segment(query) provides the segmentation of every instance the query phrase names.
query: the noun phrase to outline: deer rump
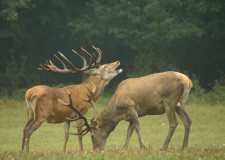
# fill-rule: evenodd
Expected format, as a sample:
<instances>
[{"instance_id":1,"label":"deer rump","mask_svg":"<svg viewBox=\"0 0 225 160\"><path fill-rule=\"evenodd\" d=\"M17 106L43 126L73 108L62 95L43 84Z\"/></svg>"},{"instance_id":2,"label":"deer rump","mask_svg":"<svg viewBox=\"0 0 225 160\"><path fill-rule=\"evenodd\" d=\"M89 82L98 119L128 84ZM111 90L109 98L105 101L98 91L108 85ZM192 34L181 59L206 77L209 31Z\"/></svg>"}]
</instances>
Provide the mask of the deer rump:
<instances>
[{"instance_id":1,"label":"deer rump","mask_svg":"<svg viewBox=\"0 0 225 160\"><path fill-rule=\"evenodd\" d=\"M64 88L53 88L43 85L39 85L41 86L36 86L32 88L26 92L26 101L27 105L28 117L29 120L27 125L32 122L35 118L36 117L41 117L45 121L49 123L61 123L67 121L67 118L71 118L71 119L76 117L76 115L72 110L67 107L65 107L60 103L59 103L55 100L60 99L64 101L69 101L69 98L64 96L67 94ZM72 99L74 99L73 103L76 108L80 110L81 113L86 113L87 111L91 106L91 104L87 101L82 101L82 100L79 95L67 86L66 88L72 92ZM79 90L79 86L77 86L75 90ZM86 108L82 108L82 106L86 106ZM37 114L41 114L41 116L39 115L34 115ZM43 107L38 107L40 106L45 106Z\"/></svg>"}]
</instances>

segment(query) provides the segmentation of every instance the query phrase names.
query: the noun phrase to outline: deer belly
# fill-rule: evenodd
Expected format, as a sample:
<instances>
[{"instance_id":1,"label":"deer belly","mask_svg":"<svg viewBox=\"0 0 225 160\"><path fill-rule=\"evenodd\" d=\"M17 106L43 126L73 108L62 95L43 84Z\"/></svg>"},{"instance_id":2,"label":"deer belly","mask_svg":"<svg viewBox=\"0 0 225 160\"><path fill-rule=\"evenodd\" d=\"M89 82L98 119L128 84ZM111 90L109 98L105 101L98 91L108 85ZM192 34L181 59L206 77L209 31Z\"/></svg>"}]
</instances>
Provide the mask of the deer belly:
<instances>
[{"instance_id":1,"label":"deer belly","mask_svg":"<svg viewBox=\"0 0 225 160\"><path fill-rule=\"evenodd\" d=\"M149 107L149 109L147 111L148 115L155 115L164 114L165 112L164 106L163 106L161 102L160 104L154 107Z\"/></svg>"},{"instance_id":2,"label":"deer belly","mask_svg":"<svg viewBox=\"0 0 225 160\"><path fill-rule=\"evenodd\" d=\"M140 117L146 115L158 115L166 113L165 112L165 108L164 110L163 104L162 106L161 104L157 106L153 106L143 107L143 109L138 111L139 118Z\"/></svg>"},{"instance_id":3,"label":"deer belly","mask_svg":"<svg viewBox=\"0 0 225 160\"><path fill-rule=\"evenodd\" d=\"M49 123L60 123L65 122L66 118L65 120L65 117L57 117L53 115L50 116L45 120Z\"/></svg>"},{"instance_id":4,"label":"deer belly","mask_svg":"<svg viewBox=\"0 0 225 160\"><path fill-rule=\"evenodd\" d=\"M74 114L73 112L69 114L59 114L61 115L56 114L48 116L49 117L45 120L49 123L62 123L66 121L68 117L69 118L72 119L76 118L75 112Z\"/></svg>"},{"instance_id":5,"label":"deer belly","mask_svg":"<svg viewBox=\"0 0 225 160\"><path fill-rule=\"evenodd\" d=\"M165 109L163 108L162 108L156 107L158 108L154 108L152 109L147 111L147 114L150 115L157 115L164 114L165 113Z\"/></svg>"}]
</instances>

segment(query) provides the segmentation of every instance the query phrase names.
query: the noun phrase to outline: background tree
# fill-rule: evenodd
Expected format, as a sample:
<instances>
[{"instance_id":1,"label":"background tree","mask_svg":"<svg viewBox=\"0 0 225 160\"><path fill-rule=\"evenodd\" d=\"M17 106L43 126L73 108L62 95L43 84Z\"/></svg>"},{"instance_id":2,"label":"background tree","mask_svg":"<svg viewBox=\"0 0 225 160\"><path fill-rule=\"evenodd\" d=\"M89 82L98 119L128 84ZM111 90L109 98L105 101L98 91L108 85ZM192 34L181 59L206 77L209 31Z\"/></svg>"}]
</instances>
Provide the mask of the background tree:
<instances>
[{"instance_id":1,"label":"background tree","mask_svg":"<svg viewBox=\"0 0 225 160\"><path fill-rule=\"evenodd\" d=\"M112 82L112 85L130 76L139 76L161 71L170 70L175 70L185 72L191 75L194 74L205 88L210 88L216 79L223 77L225 69L225 23L224 19L225 11L225 1L221 0L216 0L212 1L208 0L169 0L165 1L151 0L139 0L135 1L123 0L110 1L96 0L60 0L56 1L52 0L1 0L0 5L0 57L1 61L0 66L0 89L7 89L12 84L7 77L10 64L17 64L10 67L16 67L15 72L10 72L11 75L23 72L26 76L17 76L17 87L28 87L39 84L48 84L67 83L71 82L78 83L82 80L82 75L64 75L48 74L37 71L38 64L43 62L44 58L53 59L52 54L59 50L74 59L74 63L79 64L79 60L72 54L71 49L79 50L81 45L91 51L91 45L94 45L102 49L104 56L103 63L120 60L124 69L124 73ZM18 71L19 66L23 66L26 69Z\"/></svg>"}]
</instances>

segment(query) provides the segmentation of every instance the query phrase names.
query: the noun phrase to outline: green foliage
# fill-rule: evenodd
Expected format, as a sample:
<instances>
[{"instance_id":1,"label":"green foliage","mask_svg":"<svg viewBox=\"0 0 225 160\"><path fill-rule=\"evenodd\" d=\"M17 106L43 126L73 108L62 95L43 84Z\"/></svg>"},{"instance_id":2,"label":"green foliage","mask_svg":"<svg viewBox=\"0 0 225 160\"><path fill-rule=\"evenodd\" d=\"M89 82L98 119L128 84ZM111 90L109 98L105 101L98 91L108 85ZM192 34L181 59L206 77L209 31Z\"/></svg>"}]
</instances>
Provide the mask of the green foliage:
<instances>
[{"instance_id":1,"label":"green foliage","mask_svg":"<svg viewBox=\"0 0 225 160\"><path fill-rule=\"evenodd\" d=\"M29 8L29 6L30 0L2 0L1 3L0 18L1 18L7 21L14 21L18 20L19 15L18 10L21 9L25 9Z\"/></svg>"},{"instance_id":2,"label":"green foliage","mask_svg":"<svg viewBox=\"0 0 225 160\"><path fill-rule=\"evenodd\" d=\"M214 89L208 93L208 102L211 104L225 104L225 86L216 85L212 88Z\"/></svg>"},{"instance_id":3,"label":"green foliage","mask_svg":"<svg viewBox=\"0 0 225 160\"><path fill-rule=\"evenodd\" d=\"M25 94L27 89L23 88L21 88L13 90L12 94L11 94L10 98L18 100L24 99L25 98Z\"/></svg>"},{"instance_id":4,"label":"green foliage","mask_svg":"<svg viewBox=\"0 0 225 160\"><path fill-rule=\"evenodd\" d=\"M27 73L29 73L28 82L24 83L24 76L17 77L18 84L14 84L14 86L25 87L35 85L39 83L55 84L62 83L62 80L57 78L52 74L42 74L36 71L37 66L46 59L53 59L52 54L59 50L66 53L70 59L71 49L77 49L83 46L89 50L91 45L95 45L103 50L104 57L103 63L120 60L125 73L119 75L124 79L131 76L140 76L151 73L168 70L173 70L186 71L197 76L200 84L205 88L213 84L215 80L220 78L219 70L225 71L225 45L225 23L224 19L225 11L225 1L221 0L210 1L208 0L193 0L189 1L171 0L164 1L152 0L139 0L135 1L123 0L110 1L94 0L78 0L74 1L62 0L35 1L27 0L2 0L0 8L0 57L3 61L0 65L0 74L4 75L9 62L4 60L9 59L14 55L18 66L23 66L22 55L27 58ZM1 83L7 88L13 83L5 77L1 75ZM81 63L78 58L73 58L78 67ZM74 81L72 78L65 78L63 83Z\"/></svg>"},{"instance_id":5,"label":"green foliage","mask_svg":"<svg viewBox=\"0 0 225 160\"><path fill-rule=\"evenodd\" d=\"M216 81L215 82L215 83L211 91L208 93L209 97L209 103L212 104L217 104L221 103L225 104L225 77L223 74L220 79Z\"/></svg>"},{"instance_id":6,"label":"green foliage","mask_svg":"<svg viewBox=\"0 0 225 160\"><path fill-rule=\"evenodd\" d=\"M215 84L212 89L213 90L207 91L199 84L199 80L194 76L192 76L193 88L190 96L189 97L189 103L196 104L207 104L211 105L220 104L225 104L225 90L224 79L222 79L218 81L217 80Z\"/></svg>"},{"instance_id":7,"label":"green foliage","mask_svg":"<svg viewBox=\"0 0 225 160\"><path fill-rule=\"evenodd\" d=\"M12 55L10 60L7 61L7 64L5 72L1 73L0 74L1 83L0 88L1 89L0 94L3 95L11 94L20 87L21 81L26 81L27 79L27 73L26 69L27 57L23 56L21 59L21 63L19 64L17 60L16 60L14 55Z\"/></svg>"},{"instance_id":8,"label":"green foliage","mask_svg":"<svg viewBox=\"0 0 225 160\"><path fill-rule=\"evenodd\" d=\"M191 79L193 84L193 88L194 92L197 97L202 96L206 93L205 89L201 86L199 81L195 75L193 75Z\"/></svg>"},{"instance_id":9,"label":"green foliage","mask_svg":"<svg viewBox=\"0 0 225 160\"><path fill-rule=\"evenodd\" d=\"M146 75L157 72L161 72L167 70L171 70L176 71L178 70L175 65L175 64L171 62L169 63L164 63L164 57L155 56L150 52L146 53L141 53L135 56L134 61L135 59L135 62L131 67L127 69L128 74L126 75L129 77L137 77Z\"/></svg>"}]
</instances>

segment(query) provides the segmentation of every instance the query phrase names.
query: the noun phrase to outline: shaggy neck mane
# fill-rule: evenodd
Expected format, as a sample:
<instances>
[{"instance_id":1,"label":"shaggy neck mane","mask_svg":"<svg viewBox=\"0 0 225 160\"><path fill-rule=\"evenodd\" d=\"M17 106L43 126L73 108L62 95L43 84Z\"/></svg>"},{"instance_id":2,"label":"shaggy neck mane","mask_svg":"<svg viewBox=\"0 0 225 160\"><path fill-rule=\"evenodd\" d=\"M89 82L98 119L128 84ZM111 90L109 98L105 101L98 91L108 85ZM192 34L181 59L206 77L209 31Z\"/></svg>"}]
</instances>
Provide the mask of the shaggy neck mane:
<instances>
[{"instance_id":1,"label":"shaggy neck mane","mask_svg":"<svg viewBox=\"0 0 225 160\"><path fill-rule=\"evenodd\" d=\"M109 101L104 109L98 118L98 127L103 130L104 130L107 135L108 135L114 130L117 125L123 118L123 111L119 109L116 106L115 108L115 103L114 98L110 98L112 99Z\"/></svg>"},{"instance_id":2,"label":"shaggy neck mane","mask_svg":"<svg viewBox=\"0 0 225 160\"><path fill-rule=\"evenodd\" d=\"M98 77L95 75L91 75L81 83L83 84L87 87L92 91L94 90L95 87L94 99L97 100L102 94L106 85L105 86L105 81L99 77Z\"/></svg>"}]
</instances>

